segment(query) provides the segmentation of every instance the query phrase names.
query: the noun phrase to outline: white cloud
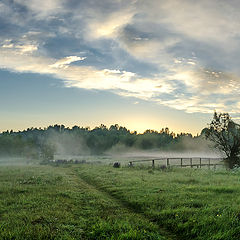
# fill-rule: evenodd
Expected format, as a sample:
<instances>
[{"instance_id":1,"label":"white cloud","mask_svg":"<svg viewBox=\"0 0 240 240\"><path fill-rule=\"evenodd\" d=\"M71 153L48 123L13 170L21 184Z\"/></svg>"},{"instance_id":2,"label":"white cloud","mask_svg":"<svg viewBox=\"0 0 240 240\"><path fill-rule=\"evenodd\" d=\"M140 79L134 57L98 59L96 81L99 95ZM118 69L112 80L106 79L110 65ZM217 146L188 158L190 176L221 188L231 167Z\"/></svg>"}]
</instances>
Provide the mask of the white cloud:
<instances>
[{"instance_id":1,"label":"white cloud","mask_svg":"<svg viewBox=\"0 0 240 240\"><path fill-rule=\"evenodd\" d=\"M146 20L162 23L167 25L173 32L177 32L188 36L192 38L206 42L213 41L222 43L237 35L238 35L238 30L240 26L240 17L238 13L239 7L239 3L235 1L225 1L211 0L213 1L204 0L196 2L189 0L184 0L180 1L176 0L166 1L152 0L144 4L143 1L139 1L139 8L146 13Z\"/></svg>"},{"instance_id":2,"label":"white cloud","mask_svg":"<svg viewBox=\"0 0 240 240\"><path fill-rule=\"evenodd\" d=\"M103 19L100 21L93 21L89 23L89 36L92 38L103 38L101 37L113 38L115 37L118 30L120 28L131 21L131 17L132 18L134 13L130 11L131 12L128 11L124 12L120 11L115 13L114 13L104 19Z\"/></svg>"},{"instance_id":3,"label":"white cloud","mask_svg":"<svg viewBox=\"0 0 240 240\"><path fill-rule=\"evenodd\" d=\"M166 1L161 0L115 1L108 0L96 1L84 1L78 6L68 9L66 0L41 1L35 0L15 0L14 2L25 6L29 12L24 17L6 4L0 3L0 14L11 23L21 27L21 32L5 37L3 33L0 39L0 67L20 72L30 72L53 75L64 80L66 86L89 89L110 90L122 96L131 97L152 101L180 110L190 112L212 112L214 108L226 111L235 112L240 111L239 84L240 80L239 57L240 46L239 33L240 24L239 5L236 1L205 0L196 2L189 0L180 1L176 0ZM77 48L76 52L61 49L61 41L54 43L58 46L51 50L51 41L47 42L53 37L81 42L82 46L90 49L92 56L90 66L83 66L71 63L85 59L80 52L85 50ZM124 57L128 58L127 52L135 62L158 69L153 74L149 71L144 77L139 73L142 69L134 71L122 64L125 60L121 52L125 53ZM122 67L109 67L111 59L116 59ZM57 47L61 53L56 57L55 51ZM47 21L52 21L53 26L48 26ZM103 59L113 54L112 58ZM115 47L117 54L113 55ZM232 100L233 104L229 104Z\"/></svg>"},{"instance_id":4,"label":"white cloud","mask_svg":"<svg viewBox=\"0 0 240 240\"><path fill-rule=\"evenodd\" d=\"M16 44L12 39L7 39L2 43L2 47L0 44L0 47L14 51L19 54L29 54L33 53L33 52L38 50L38 44L36 42L32 41L21 41L21 39L20 38Z\"/></svg>"},{"instance_id":5,"label":"white cloud","mask_svg":"<svg viewBox=\"0 0 240 240\"><path fill-rule=\"evenodd\" d=\"M55 75L55 77L63 79L67 87L76 87L88 89L108 90L125 97L135 97L141 99L155 102L170 107L188 112L200 112L211 113L214 109L218 109L222 111L227 111L234 112L240 111L239 90L235 83L239 82L239 78L233 75L205 70L193 71L187 71L181 68L171 69L171 73L156 75L152 78L144 78L132 72L123 71L116 69L105 69L99 70L93 67L74 65L69 64L84 59L76 56L70 56L56 61L56 59L30 55L28 54L24 56L24 62L22 59L22 54L12 48L1 47L0 52L1 59L0 68L6 68L10 70L21 72L30 72ZM234 101L239 104L234 106L234 110L231 106L225 106L223 103L227 95L229 101ZM186 89L176 86L176 81L183 82L192 96L185 93ZM221 95L220 99L210 98L213 93ZM168 99L163 98L164 94L169 94ZM232 93L233 85L236 89ZM228 77L228 83L226 80ZM181 92L181 94L175 91ZM63 66L68 66L67 68Z\"/></svg>"},{"instance_id":6,"label":"white cloud","mask_svg":"<svg viewBox=\"0 0 240 240\"><path fill-rule=\"evenodd\" d=\"M93 67L81 66L77 66L69 65L67 69L64 66L74 61L83 60L79 57L73 56L58 60L59 61L49 58L26 55L23 62L22 60L22 56L13 49L1 48L0 51L0 56L3 56L0 65L1 68L5 68L16 71L23 72L32 72L44 74L51 74L59 78L63 79L68 87L78 87L88 89L111 90L117 92L122 95L129 94L129 96L135 96L144 99L149 99L155 95L164 92L168 92L172 91L171 86L166 82L160 79L152 79L142 78L131 72L108 69L98 70Z\"/></svg>"},{"instance_id":7,"label":"white cloud","mask_svg":"<svg viewBox=\"0 0 240 240\"><path fill-rule=\"evenodd\" d=\"M67 57L66 57L62 59L58 60L58 61L51 65L50 66L50 67L57 68L64 68L69 67L67 66L73 62L80 61L84 61L82 60L86 59L86 57L70 56L69 56Z\"/></svg>"}]
</instances>

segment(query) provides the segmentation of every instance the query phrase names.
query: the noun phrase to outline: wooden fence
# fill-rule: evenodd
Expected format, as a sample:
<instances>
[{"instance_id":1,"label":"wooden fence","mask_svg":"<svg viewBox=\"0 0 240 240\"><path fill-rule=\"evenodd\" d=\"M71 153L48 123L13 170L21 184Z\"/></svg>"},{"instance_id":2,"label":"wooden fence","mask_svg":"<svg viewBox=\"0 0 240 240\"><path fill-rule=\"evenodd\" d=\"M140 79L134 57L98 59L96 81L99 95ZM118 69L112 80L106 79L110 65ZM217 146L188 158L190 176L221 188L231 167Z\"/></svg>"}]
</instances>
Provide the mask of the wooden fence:
<instances>
[{"instance_id":1,"label":"wooden fence","mask_svg":"<svg viewBox=\"0 0 240 240\"><path fill-rule=\"evenodd\" d=\"M161 166L165 166L168 167L172 166L177 167L189 167L193 168L194 167L199 168L206 167L206 166L210 169L212 166L215 170L217 166L224 166L224 158L206 158L198 157L188 158L184 158L180 157L178 158L174 157L176 158L161 158L149 159L133 160L129 162L129 166L133 166L135 162L136 163L143 162L147 162L151 161L152 163L152 167L154 168L157 161L162 161ZM175 163L172 163L173 161L173 159ZM176 163L177 161L178 163L177 165ZM187 160L187 164L186 162Z\"/></svg>"}]
</instances>

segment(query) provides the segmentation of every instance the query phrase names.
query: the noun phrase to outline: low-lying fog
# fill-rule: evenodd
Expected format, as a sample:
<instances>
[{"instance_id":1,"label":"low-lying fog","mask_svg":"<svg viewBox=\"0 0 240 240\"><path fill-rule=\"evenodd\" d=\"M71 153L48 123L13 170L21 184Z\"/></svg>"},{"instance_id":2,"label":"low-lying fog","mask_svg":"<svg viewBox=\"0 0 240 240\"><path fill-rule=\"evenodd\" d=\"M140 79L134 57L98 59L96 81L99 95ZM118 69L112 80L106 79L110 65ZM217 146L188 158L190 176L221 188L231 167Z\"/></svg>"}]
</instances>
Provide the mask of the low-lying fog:
<instances>
[{"instance_id":1,"label":"low-lying fog","mask_svg":"<svg viewBox=\"0 0 240 240\"><path fill-rule=\"evenodd\" d=\"M59 135L53 135L47 139L46 143L54 147L54 154L53 161L61 160L65 160L70 161L70 160L91 163L100 163L109 164L118 161L122 162L124 164L134 160L148 159L159 158L219 158L224 157L219 151L215 149L211 143L202 138L193 141L193 140L184 139L174 146L176 150L168 148L168 146L162 149L142 150L135 147L127 147L122 144L118 144L114 145L111 149L106 151L101 154L97 155L93 154L90 150L86 145L84 141L80 141L81 139L67 135L63 135L60 139ZM34 159L31 157L27 158L19 157L11 157L5 156L0 158L0 165L13 165L34 164L42 162L40 158Z\"/></svg>"},{"instance_id":2,"label":"low-lying fog","mask_svg":"<svg viewBox=\"0 0 240 240\"><path fill-rule=\"evenodd\" d=\"M35 164L36 162L37 161L33 159L29 159L24 157L19 157L15 156L17 157L10 156L12 157L7 156L4 156L0 157L0 165L5 166L3 165L8 166L17 166L24 165Z\"/></svg>"}]
</instances>

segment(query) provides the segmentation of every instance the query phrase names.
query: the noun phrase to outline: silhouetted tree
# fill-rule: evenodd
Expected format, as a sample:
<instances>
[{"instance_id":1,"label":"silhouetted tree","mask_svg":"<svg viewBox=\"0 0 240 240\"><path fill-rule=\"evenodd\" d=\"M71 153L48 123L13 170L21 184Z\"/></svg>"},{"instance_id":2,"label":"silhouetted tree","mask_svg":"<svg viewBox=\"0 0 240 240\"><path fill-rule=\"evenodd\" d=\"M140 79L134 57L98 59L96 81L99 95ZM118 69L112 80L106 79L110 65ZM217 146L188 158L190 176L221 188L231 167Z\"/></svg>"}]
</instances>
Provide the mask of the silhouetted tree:
<instances>
[{"instance_id":1,"label":"silhouetted tree","mask_svg":"<svg viewBox=\"0 0 240 240\"><path fill-rule=\"evenodd\" d=\"M228 113L219 113L215 112L213 118L212 122L210 123L209 127L204 129L203 132L205 134L206 138L214 142L216 147L220 150L226 154L227 158L226 157L226 162L227 166L231 169L236 165L239 166L240 164L239 154L240 152L240 125L234 122L230 117Z\"/></svg>"}]
</instances>

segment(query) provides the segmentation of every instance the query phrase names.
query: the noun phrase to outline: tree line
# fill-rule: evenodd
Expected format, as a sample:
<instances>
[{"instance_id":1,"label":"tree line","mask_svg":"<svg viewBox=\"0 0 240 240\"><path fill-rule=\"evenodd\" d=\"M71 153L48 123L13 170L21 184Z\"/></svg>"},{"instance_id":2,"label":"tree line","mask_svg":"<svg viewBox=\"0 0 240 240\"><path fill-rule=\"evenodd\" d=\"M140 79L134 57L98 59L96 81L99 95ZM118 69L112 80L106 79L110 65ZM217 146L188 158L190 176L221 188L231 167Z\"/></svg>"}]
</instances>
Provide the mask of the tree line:
<instances>
[{"instance_id":1,"label":"tree line","mask_svg":"<svg viewBox=\"0 0 240 240\"><path fill-rule=\"evenodd\" d=\"M199 136L192 136L192 134L186 133L176 134L170 131L169 128L163 128L159 131L151 130L147 130L143 133L139 134L135 131L131 131L124 127L117 125L119 124L111 125L109 128L102 124L92 129L88 127L83 127L75 126L71 128L56 124L43 129L41 128L29 128L25 130L16 132L12 131L5 131L0 134L0 155L5 156L22 156L32 158L53 159L54 154L60 154L81 155L90 154L97 155L105 153L117 146L145 150L157 149L164 151L183 151L202 150L201 146L206 147L203 140L207 139L214 144L217 149L224 154L226 158L225 162L230 169L240 165L240 125L233 121L228 113L220 113L214 112L213 118L208 127L204 128Z\"/></svg>"},{"instance_id":2,"label":"tree line","mask_svg":"<svg viewBox=\"0 0 240 240\"><path fill-rule=\"evenodd\" d=\"M200 137L193 137L191 134L187 133L176 134L170 131L167 127L163 128L159 131L151 130L147 130L143 133L139 134L135 131L131 131L124 127L117 125L119 124L111 125L109 128L102 124L92 129L88 127L83 127L75 126L71 128L56 124L43 129L41 128L29 128L25 130L16 132L11 130L0 133L0 155L20 156L24 156L37 158L42 157L49 158L58 151L58 145L62 145L65 149L66 153L71 154L79 154L88 152L90 154L102 154L110 150L117 145L123 146L128 148L132 148L144 150L156 149L163 150L173 149L178 150L185 148L181 143L183 139L193 140Z\"/></svg>"}]
</instances>

